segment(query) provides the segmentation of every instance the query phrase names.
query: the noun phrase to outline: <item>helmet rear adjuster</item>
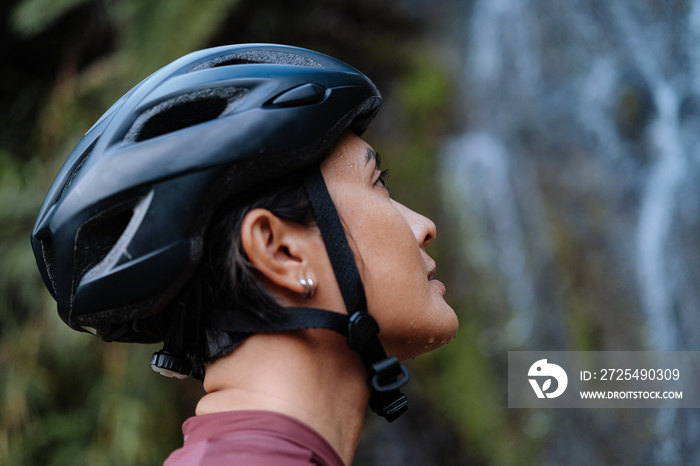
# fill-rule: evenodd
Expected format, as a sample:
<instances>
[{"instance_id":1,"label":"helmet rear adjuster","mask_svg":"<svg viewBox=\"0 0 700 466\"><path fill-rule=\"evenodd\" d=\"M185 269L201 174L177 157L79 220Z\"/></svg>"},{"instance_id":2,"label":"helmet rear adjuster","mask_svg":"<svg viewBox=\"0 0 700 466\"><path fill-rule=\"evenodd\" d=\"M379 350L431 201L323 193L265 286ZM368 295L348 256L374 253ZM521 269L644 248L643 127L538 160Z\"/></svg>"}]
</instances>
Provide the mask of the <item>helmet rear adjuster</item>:
<instances>
[{"instance_id":1,"label":"helmet rear adjuster","mask_svg":"<svg viewBox=\"0 0 700 466\"><path fill-rule=\"evenodd\" d=\"M156 372L164 376L173 378L182 379L187 378L191 370L191 364L188 358L170 352L165 350L160 350L152 355L150 364L152 369Z\"/></svg>"}]
</instances>

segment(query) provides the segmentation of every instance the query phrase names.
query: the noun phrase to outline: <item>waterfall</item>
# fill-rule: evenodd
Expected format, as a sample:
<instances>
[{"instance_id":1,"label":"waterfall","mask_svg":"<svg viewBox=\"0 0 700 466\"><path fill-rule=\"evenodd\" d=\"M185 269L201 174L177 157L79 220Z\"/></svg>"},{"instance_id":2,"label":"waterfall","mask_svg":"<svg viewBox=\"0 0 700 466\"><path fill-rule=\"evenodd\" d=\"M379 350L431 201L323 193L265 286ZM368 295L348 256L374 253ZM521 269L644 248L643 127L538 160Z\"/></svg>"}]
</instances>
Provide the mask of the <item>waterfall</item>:
<instances>
[{"instance_id":1,"label":"waterfall","mask_svg":"<svg viewBox=\"0 0 700 466\"><path fill-rule=\"evenodd\" d=\"M474 278L466 291L482 302L486 357L516 349L583 350L696 350L700 341L700 140L700 2L545 0L475 0L456 39L467 45L459 73L465 119L462 132L446 144L441 161L444 198L460 234L460 255ZM690 464L700 459L700 448L689 433L700 431L700 420L690 411L668 409L638 414L651 428L627 424L610 413L573 413L591 429L616 426L612 442L635 451L630 462L651 458L654 464ZM575 425L564 423L550 437L548 458L561 458L563 447L556 445L557 438L571 441L570 451L595 447L596 434L577 431ZM581 456L607 464L620 458L601 450L591 456ZM584 464L573 456L569 456L566 464ZM649 440L641 446L634 440L641 436Z\"/></svg>"}]
</instances>

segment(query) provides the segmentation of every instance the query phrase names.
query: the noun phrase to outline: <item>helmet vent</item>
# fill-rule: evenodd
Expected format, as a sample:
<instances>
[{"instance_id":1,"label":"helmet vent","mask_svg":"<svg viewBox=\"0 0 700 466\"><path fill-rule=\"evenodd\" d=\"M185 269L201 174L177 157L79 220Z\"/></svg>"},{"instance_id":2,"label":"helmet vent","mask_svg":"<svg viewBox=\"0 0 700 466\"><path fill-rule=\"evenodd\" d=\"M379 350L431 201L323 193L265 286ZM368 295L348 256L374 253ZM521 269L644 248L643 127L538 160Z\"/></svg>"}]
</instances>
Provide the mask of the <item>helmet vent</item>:
<instances>
[{"instance_id":1,"label":"helmet vent","mask_svg":"<svg viewBox=\"0 0 700 466\"><path fill-rule=\"evenodd\" d=\"M87 149L81 156L79 161L68 177L66 182L61 192L61 198L65 194L68 188L83 167L92 151L97 140L95 140Z\"/></svg>"},{"instance_id":2,"label":"helmet vent","mask_svg":"<svg viewBox=\"0 0 700 466\"><path fill-rule=\"evenodd\" d=\"M137 117L132 126L124 137L123 144L139 142L177 131L221 117L231 112L241 104L248 90L240 88L217 88L193 92L167 100L147 110Z\"/></svg>"},{"instance_id":3,"label":"helmet vent","mask_svg":"<svg viewBox=\"0 0 700 466\"><path fill-rule=\"evenodd\" d=\"M50 235L47 235L40 239L41 249L43 259L48 277L52 286L54 295L56 294L55 272L54 261L54 256L53 241Z\"/></svg>"},{"instance_id":4,"label":"helmet vent","mask_svg":"<svg viewBox=\"0 0 700 466\"><path fill-rule=\"evenodd\" d=\"M75 243L75 260L73 282L75 288L87 272L102 261L108 254L126 229L133 215L134 201L121 205L89 220L80 227Z\"/></svg>"},{"instance_id":5,"label":"helmet vent","mask_svg":"<svg viewBox=\"0 0 700 466\"><path fill-rule=\"evenodd\" d=\"M301 55L290 53L271 50L258 50L254 51L244 51L222 56L199 64L191 69L190 72L218 67L245 64L279 64L323 68L319 62Z\"/></svg>"}]
</instances>

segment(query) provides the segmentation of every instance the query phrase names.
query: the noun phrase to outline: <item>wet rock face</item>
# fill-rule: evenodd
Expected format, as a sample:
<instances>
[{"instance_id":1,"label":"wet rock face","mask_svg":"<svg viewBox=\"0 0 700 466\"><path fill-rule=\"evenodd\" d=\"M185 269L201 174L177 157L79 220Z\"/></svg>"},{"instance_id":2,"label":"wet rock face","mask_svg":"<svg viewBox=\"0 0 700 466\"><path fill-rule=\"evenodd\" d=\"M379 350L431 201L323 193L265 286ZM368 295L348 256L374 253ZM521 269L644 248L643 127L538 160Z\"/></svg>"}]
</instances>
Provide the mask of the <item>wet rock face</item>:
<instances>
[{"instance_id":1,"label":"wet rock face","mask_svg":"<svg viewBox=\"0 0 700 466\"><path fill-rule=\"evenodd\" d=\"M464 122L461 133L445 146L443 161L444 196L462 240L459 246L470 280L466 293L478 298L484 318L484 354L491 355L518 349L585 350L696 350L700 345L700 42L700 1L475 0L465 17L458 43L465 44L460 79L463 89ZM591 432L604 426L621 446L644 436L645 440L637 454L655 464L682 464L700 455L700 448L680 436L681 428L696 431L700 424L690 412L671 415L648 414L644 433L608 414L572 414L583 423L565 422L552 438L569 438L569 452L600 442ZM605 463L615 459L599 447L599 453L582 455ZM551 454L560 459L564 450L552 440Z\"/></svg>"},{"instance_id":2,"label":"wet rock face","mask_svg":"<svg viewBox=\"0 0 700 466\"><path fill-rule=\"evenodd\" d=\"M472 233L475 249L466 248L467 255L475 254L504 277L501 286L513 285L517 290L510 300L516 315L518 296L537 305L538 283L517 285L514 280L536 280L548 265L556 267L555 280L559 301L582 284L600 284L586 290L590 300L615 281L613 293L623 300L643 332L629 341L651 349L690 349L700 336L694 311L698 296L691 284L697 281L699 249L695 248L700 217L700 183L699 129L700 53L700 23L695 25L696 10L681 2L495 1L476 1L467 22L468 43L462 71L465 114L464 132L447 145L444 161L445 176L454 180L446 195L464 207L452 210L467 223L482 223L482 234ZM605 339L595 345L599 349L611 349L615 341ZM565 302L553 303L560 313L566 309Z\"/></svg>"}]
</instances>

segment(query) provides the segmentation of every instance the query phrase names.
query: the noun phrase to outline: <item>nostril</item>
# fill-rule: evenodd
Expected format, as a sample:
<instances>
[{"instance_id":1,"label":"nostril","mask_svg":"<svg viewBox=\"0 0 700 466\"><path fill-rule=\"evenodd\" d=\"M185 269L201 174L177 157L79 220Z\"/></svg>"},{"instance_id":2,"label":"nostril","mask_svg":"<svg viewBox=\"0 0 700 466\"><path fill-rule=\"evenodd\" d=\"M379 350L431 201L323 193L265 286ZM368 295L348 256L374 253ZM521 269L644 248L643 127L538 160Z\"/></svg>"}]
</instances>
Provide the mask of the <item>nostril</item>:
<instances>
[{"instance_id":1,"label":"nostril","mask_svg":"<svg viewBox=\"0 0 700 466\"><path fill-rule=\"evenodd\" d=\"M425 237L423 242L426 247L433 242L436 238L436 234L433 230L433 232L429 232Z\"/></svg>"},{"instance_id":2,"label":"nostril","mask_svg":"<svg viewBox=\"0 0 700 466\"><path fill-rule=\"evenodd\" d=\"M412 210L397 202L393 201L395 206L406 222L410 227L412 232L421 248L425 248L435 240L437 236L436 225L428 218Z\"/></svg>"},{"instance_id":3,"label":"nostril","mask_svg":"<svg viewBox=\"0 0 700 466\"><path fill-rule=\"evenodd\" d=\"M436 228L435 224L427 218L422 218L414 223L412 229L421 246L421 247L425 248L435 240L437 235Z\"/></svg>"}]
</instances>

